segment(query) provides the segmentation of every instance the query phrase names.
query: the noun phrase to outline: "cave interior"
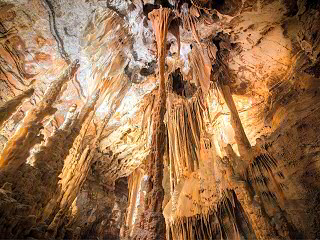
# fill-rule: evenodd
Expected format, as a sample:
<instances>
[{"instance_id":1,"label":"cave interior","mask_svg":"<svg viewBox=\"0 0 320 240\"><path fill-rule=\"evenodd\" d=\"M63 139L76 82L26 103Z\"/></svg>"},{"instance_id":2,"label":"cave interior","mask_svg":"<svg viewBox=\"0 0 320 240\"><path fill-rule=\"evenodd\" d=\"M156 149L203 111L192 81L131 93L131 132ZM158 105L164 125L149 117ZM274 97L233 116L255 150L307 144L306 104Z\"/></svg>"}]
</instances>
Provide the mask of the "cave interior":
<instances>
[{"instance_id":1,"label":"cave interior","mask_svg":"<svg viewBox=\"0 0 320 240\"><path fill-rule=\"evenodd\" d=\"M73 239L148 240L264 239L320 239L320 106L320 1L313 0L28 0L0 0L0 239Z\"/></svg>"}]
</instances>

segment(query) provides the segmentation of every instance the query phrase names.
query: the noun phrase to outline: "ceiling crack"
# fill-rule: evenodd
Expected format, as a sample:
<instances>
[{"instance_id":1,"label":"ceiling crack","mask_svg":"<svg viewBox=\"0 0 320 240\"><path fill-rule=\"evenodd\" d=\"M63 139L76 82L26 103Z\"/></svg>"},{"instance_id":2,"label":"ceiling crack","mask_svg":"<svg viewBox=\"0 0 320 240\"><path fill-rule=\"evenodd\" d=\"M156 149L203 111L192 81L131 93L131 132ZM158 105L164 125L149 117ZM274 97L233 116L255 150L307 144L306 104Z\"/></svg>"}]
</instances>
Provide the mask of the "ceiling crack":
<instances>
[{"instance_id":1,"label":"ceiling crack","mask_svg":"<svg viewBox=\"0 0 320 240\"><path fill-rule=\"evenodd\" d=\"M66 63L70 64L71 62L69 55L67 53L64 48L64 44L63 41L59 35L56 25L56 21L54 9L52 3L51 4L50 0L42 0L44 6L47 10L49 15L49 19L50 31L56 41L58 46L58 50L61 56L66 62Z\"/></svg>"}]
</instances>

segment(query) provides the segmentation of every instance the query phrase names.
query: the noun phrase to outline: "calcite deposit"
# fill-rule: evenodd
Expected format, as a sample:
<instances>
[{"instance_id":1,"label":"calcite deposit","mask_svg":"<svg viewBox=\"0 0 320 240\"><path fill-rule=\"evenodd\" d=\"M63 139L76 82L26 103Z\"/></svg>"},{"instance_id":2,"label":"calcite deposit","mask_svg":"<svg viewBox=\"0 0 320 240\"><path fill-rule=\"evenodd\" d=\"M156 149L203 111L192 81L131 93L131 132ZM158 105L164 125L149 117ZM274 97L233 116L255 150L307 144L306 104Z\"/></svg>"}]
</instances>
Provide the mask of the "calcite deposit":
<instances>
[{"instance_id":1,"label":"calcite deposit","mask_svg":"<svg viewBox=\"0 0 320 240\"><path fill-rule=\"evenodd\" d=\"M308 0L31 0L0 0L0 239L118 239L129 240L278 239L320 239L320 52L320 2Z\"/></svg>"}]
</instances>

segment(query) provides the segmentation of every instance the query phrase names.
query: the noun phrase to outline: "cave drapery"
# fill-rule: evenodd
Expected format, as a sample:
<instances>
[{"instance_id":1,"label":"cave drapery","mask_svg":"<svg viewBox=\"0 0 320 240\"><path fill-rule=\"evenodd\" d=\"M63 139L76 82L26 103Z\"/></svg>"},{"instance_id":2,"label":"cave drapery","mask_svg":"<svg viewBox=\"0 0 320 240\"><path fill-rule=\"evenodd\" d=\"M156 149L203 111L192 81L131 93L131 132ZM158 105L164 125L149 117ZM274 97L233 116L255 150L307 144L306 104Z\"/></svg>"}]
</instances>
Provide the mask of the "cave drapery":
<instances>
[{"instance_id":1,"label":"cave drapery","mask_svg":"<svg viewBox=\"0 0 320 240\"><path fill-rule=\"evenodd\" d=\"M130 0L1 0L0 6L0 239L133 239L137 240L246 239L320 239L320 116L320 2L308 0Z\"/></svg>"}]
</instances>

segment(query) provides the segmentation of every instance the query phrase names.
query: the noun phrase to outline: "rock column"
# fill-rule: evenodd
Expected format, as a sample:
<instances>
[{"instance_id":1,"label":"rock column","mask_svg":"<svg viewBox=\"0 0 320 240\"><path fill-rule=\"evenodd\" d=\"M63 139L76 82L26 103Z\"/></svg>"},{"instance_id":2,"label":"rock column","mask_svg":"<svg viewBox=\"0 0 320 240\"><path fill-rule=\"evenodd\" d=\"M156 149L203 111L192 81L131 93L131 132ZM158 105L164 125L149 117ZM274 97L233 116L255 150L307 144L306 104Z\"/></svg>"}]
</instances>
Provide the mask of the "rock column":
<instances>
[{"instance_id":1,"label":"rock column","mask_svg":"<svg viewBox=\"0 0 320 240\"><path fill-rule=\"evenodd\" d=\"M134 238L141 239L156 240L165 239L165 221L162 209L162 204L164 197L164 190L162 185L163 173L163 157L164 153L165 131L164 117L166 110L166 102L165 79L164 75L165 67L166 45L167 34L171 18L171 9L161 8L160 9L156 9L149 13L149 18L152 22L153 29L156 37L158 57L159 75L160 81L156 106L153 113L153 128L150 157L147 164L147 174L149 178L147 183L144 214L143 215L141 221L144 231L139 234Z\"/></svg>"}]
</instances>

